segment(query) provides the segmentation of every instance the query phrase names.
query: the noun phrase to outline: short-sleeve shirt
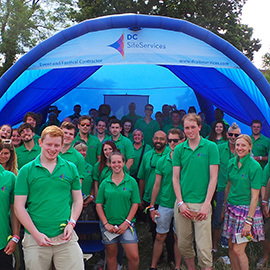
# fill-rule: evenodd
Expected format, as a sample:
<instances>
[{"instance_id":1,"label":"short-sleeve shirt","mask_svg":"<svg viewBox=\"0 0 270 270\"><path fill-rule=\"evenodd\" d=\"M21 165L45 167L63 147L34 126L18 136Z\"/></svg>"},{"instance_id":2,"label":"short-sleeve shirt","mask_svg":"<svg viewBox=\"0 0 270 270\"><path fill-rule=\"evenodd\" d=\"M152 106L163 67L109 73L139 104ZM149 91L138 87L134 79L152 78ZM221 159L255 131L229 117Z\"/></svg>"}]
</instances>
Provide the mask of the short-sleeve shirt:
<instances>
[{"instance_id":1,"label":"short-sleeve shirt","mask_svg":"<svg viewBox=\"0 0 270 270\"><path fill-rule=\"evenodd\" d=\"M15 186L15 196L20 195L27 196L27 210L34 224L39 232L43 233L49 237L55 237L63 232L63 224L66 224L71 214L72 190L81 190L80 180L76 166L72 163L65 160L58 156L57 159L57 163L52 173L51 173L45 168L41 164L39 155L35 160L25 165L19 172Z\"/></svg>"},{"instance_id":2,"label":"short-sleeve shirt","mask_svg":"<svg viewBox=\"0 0 270 270\"><path fill-rule=\"evenodd\" d=\"M264 166L263 173L263 177L262 186L267 186L268 181L270 177L270 165L269 161L265 167Z\"/></svg>"},{"instance_id":3,"label":"short-sleeve shirt","mask_svg":"<svg viewBox=\"0 0 270 270\"><path fill-rule=\"evenodd\" d=\"M135 155L134 154L133 146L130 140L121 134L120 134L119 138L115 141L113 141L118 149L119 149L124 156L125 156L126 160L134 158ZM112 140L113 140L111 136L110 138Z\"/></svg>"},{"instance_id":4,"label":"short-sleeve shirt","mask_svg":"<svg viewBox=\"0 0 270 270\"><path fill-rule=\"evenodd\" d=\"M39 145L35 144L33 148L29 151L29 150L25 148L24 144L17 148L15 148L15 149L17 157L18 169L21 169L22 167L23 166L31 161L32 161L41 153L41 149Z\"/></svg>"},{"instance_id":5,"label":"short-sleeve shirt","mask_svg":"<svg viewBox=\"0 0 270 270\"><path fill-rule=\"evenodd\" d=\"M155 172L158 160L163 156L164 156L169 152L170 152L169 148L166 147L162 153L158 153L153 149L147 152L144 156L138 172L138 179L144 180L145 182L145 186L144 191L143 200L149 203L151 202L152 190L155 182L155 178L156 174ZM157 204L159 204L159 196L157 196L156 203Z\"/></svg>"},{"instance_id":6,"label":"short-sleeve shirt","mask_svg":"<svg viewBox=\"0 0 270 270\"><path fill-rule=\"evenodd\" d=\"M265 156L269 155L270 147L270 142L269 138L268 138L262 134L261 134L259 138L256 141L253 136L253 135L250 136L252 140L253 145L252 150L253 155L256 156ZM267 163L267 161L259 161L259 162L263 169Z\"/></svg>"},{"instance_id":7,"label":"short-sleeve shirt","mask_svg":"<svg viewBox=\"0 0 270 270\"><path fill-rule=\"evenodd\" d=\"M85 160L85 161L93 166L97 161L97 157L100 156L101 152L101 144L98 138L90 134L89 133L88 139L86 143L88 147L87 154ZM78 141L81 141L86 142L80 138L79 133L78 133L73 142L73 144Z\"/></svg>"},{"instance_id":8,"label":"short-sleeve shirt","mask_svg":"<svg viewBox=\"0 0 270 270\"><path fill-rule=\"evenodd\" d=\"M12 172L8 171L6 171L0 164L0 225L1 223L0 230L0 250L4 248L7 244L8 240L7 240L9 235L11 235L10 220L10 205L14 203L14 188L16 177Z\"/></svg>"},{"instance_id":9,"label":"short-sleeve shirt","mask_svg":"<svg viewBox=\"0 0 270 270\"><path fill-rule=\"evenodd\" d=\"M93 166L86 162L85 163L85 171L83 175L82 188L82 193L85 195L90 195L91 190L92 186L93 179L92 176L93 170Z\"/></svg>"},{"instance_id":10,"label":"short-sleeve shirt","mask_svg":"<svg viewBox=\"0 0 270 270\"><path fill-rule=\"evenodd\" d=\"M234 157L234 155L231 151L229 147L229 143L223 143L225 144L218 145L219 155L220 159L220 163L218 176L217 191L224 191L227 185L227 171L229 160Z\"/></svg>"},{"instance_id":11,"label":"short-sleeve shirt","mask_svg":"<svg viewBox=\"0 0 270 270\"><path fill-rule=\"evenodd\" d=\"M106 133L105 136L103 140L102 139L101 144L106 141L110 140L110 135L109 137ZM97 134L96 132L93 136L97 138L98 138Z\"/></svg>"},{"instance_id":12,"label":"short-sleeve shirt","mask_svg":"<svg viewBox=\"0 0 270 270\"><path fill-rule=\"evenodd\" d=\"M219 165L219 155L217 145L213 142L208 140L201 137L200 141L198 146L193 150L189 147L188 140L179 145L176 146L174 151L173 158L173 166L177 166L181 167L180 178L180 183L183 201L190 203L203 203L206 197L209 183L210 179L210 165Z\"/></svg>"},{"instance_id":13,"label":"short-sleeve shirt","mask_svg":"<svg viewBox=\"0 0 270 270\"><path fill-rule=\"evenodd\" d=\"M136 124L135 125L135 129L141 129L144 135L144 139L145 143L146 143L153 147L153 143L152 139L156 131L160 130L160 128L159 124L156 120L152 120L147 124L144 119L144 118L137 120Z\"/></svg>"},{"instance_id":14,"label":"short-sleeve shirt","mask_svg":"<svg viewBox=\"0 0 270 270\"><path fill-rule=\"evenodd\" d=\"M80 178L82 178L84 177L85 169L85 161L82 155L77 150L72 147L71 147L64 153L60 152L59 155L59 156L68 161L74 163L77 168L77 169L79 173Z\"/></svg>"},{"instance_id":15,"label":"short-sleeve shirt","mask_svg":"<svg viewBox=\"0 0 270 270\"><path fill-rule=\"evenodd\" d=\"M170 151L169 153L159 159L157 163L156 170L156 174L161 175L162 177L159 194L160 201L159 205L169 208L174 208L174 206L176 198L173 186L173 182L172 179L173 175L173 171L172 160L170 156Z\"/></svg>"},{"instance_id":16,"label":"short-sleeve shirt","mask_svg":"<svg viewBox=\"0 0 270 270\"><path fill-rule=\"evenodd\" d=\"M115 225L119 225L123 223L128 216L131 208L132 204L140 204L140 198L138 185L135 179L125 173L124 179L120 183L118 186L112 181L111 176L105 179L100 185L96 201L96 204L103 204L104 212L109 224ZM131 222L135 222L135 218L133 218Z\"/></svg>"},{"instance_id":17,"label":"short-sleeve shirt","mask_svg":"<svg viewBox=\"0 0 270 270\"><path fill-rule=\"evenodd\" d=\"M138 169L140 158L142 153L143 147L143 143L139 149L138 149L134 147L134 144L133 147L135 156L133 162L133 163L130 169L130 175L135 175L138 171L139 167ZM145 143L145 147L144 154L143 155L152 149L150 145L146 144Z\"/></svg>"},{"instance_id":18,"label":"short-sleeve shirt","mask_svg":"<svg viewBox=\"0 0 270 270\"><path fill-rule=\"evenodd\" d=\"M233 205L249 205L251 200L251 189L261 189L262 181L262 169L259 163L252 158L248 155L241 159L240 160L241 166L239 169L237 165L239 158L235 157L230 160L228 166L228 179L231 183L231 185L227 201Z\"/></svg>"}]
</instances>

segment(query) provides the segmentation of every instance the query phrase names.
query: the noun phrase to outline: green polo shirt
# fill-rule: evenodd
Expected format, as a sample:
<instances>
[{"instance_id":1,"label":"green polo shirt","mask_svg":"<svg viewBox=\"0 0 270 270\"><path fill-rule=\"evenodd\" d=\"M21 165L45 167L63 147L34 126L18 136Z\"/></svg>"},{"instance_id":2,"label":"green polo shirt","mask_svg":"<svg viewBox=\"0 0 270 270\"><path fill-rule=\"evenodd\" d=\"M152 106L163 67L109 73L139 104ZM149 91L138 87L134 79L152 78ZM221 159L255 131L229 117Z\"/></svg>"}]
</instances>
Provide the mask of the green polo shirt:
<instances>
[{"instance_id":1,"label":"green polo shirt","mask_svg":"<svg viewBox=\"0 0 270 270\"><path fill-rule=\"evenodd\" d=\"M188 144L188 140L179 145L176 146L174 151L173 158L173 166L181 166L180 179L182 197L184 202L193 203L203 203L206 197L209 183L210 179L210 165L219 165L219 156L218 149L216 144L208 140L201 137L199 144L196 149L192 150Z\"/></svg>"},{"instance_id":2,"label":"green polo shirt","mask_svg":"<svg viewBox=\"0 0 270 270\"><path fill-rule=\"evenodd\" d=\"M112 167L108 167L105 163L105 165L102 171L101 172L100 176L99 173L99 166L100 162L98 162L94 165L93 170L93 180L97 181L99 184L100 185L102 181L106 178L111 176L112 173L111 168ZM125 164L123 169L126 174L127 172L127 168Z\"/></svg>"},{"instance_id":3,"label":"green polo shirt","mask_svg":"<svg viewBox=\"0 0 270 270\"><path fill-rule=\"evenodd\" d=\"M78 172L76 166L72 163L65 160L58 156L57 159L57 163L52 173L42 166L40 162L40 155L35 160L24 166L19 172L15 186L15 195L20 195L27 196L27 210L34 224L39 232L43 233L49 237L55 237L63 232L63 228L60 224L66 224L68 219L70 219L72 198L71 193L72 190L80 190L81 188Z\"/></svg>"},{"instance_id":4,"label":"green polo shirt","mask_svg":"<svg viewBox=\"0 0 270 270\"><path fill-rule=\"evenodd\" d=\"M42 138L38 135L36 133L33 137L33 139L35 143L35 144L39 145L39 139Z\"/></svg>"},{"instance_id":5,"label":"green polo shirt","mask_svg":"<svg viewBox=\"0 0 270 270\"><path fill-rule=\"evenodd\" d=\"M10 205L14 203L14 187L16 179L16 177L12 172L8 171L6 171L0 164L0 206L1 204L0 211L0 225L1 223L0 230L0 250L4 248L7 244L8 240L7 240L9 235L11 235L10 218Z\"/></svg>"},{"instance_id":6,"label":"green polo shirt","mask_svg":"<svg viewBox=\"0 0 270 270\"><path fill-rule=\"evenodd\" d=\"M253 145L252 150L253 155L256 156L266 156L269 154L270 148L270 142L269 138L268 138L262 134L261 134L259 138L256 141L253 136L253 135L250 136L252 140ZM259 162L263 169L267 163L267 161L259 161Z\"/></svg>"},{"instance_id":7,"label":"green polo shirt","mask_svg":"<svg viewBox=\"0 0 270 270\"><path fill-rule=\"evenodd\" d=\"M263 173L263 177L262 186L265 186L266 188L269 179L270 177L270 164L269 161L265 167L264 166Z\"/></svg>"},{"instance_id":8,"label":"green polo shirt","mask_svg":"<svg viewBox=\"0 0 270 270\"><path fill-rule=\"evenodd\" d=\"M92 186L93 179L92 176L93 170L93 166L85 162L85 168L83 176L82 187L82 193L85 195L90 195L91 190Z\"/></svg>"},{"instance_id":9,"label":"green polo shirt","mask_svg":"<svg viewBox=\"0 0 270 270\"><path fill-rule=\"evenodd\" d=\"M122 224L128 216L131 208L132 204L140 204L140 198L138 185L135 179L125 173L124 179L120 183L118 186L111 180L111 177L106 178L100 185L96 201L96 204L103 204L104 212L109 224L118 225ZM135 216L132 220L132 222L135 222Z\"/></svg>"},{"instance_id":10,"label":"green polo shirt","mask_svg":"<svg viewBox=\"0 0 270 270\"><path fill-rule=\"evenodd\" d=\"M101 155L101 144L98 138L90 134L89 134L88 138L87 143L86 143L88 147L87 154L85 160L85 161L93 166L97 161L97 157ZM83 141L83 142L85 141L81 139L78 133L73 142L73 144L78 141Z\"/></svg>"},{"instance_id":11,"label":"green polo shirt","mask_svg":"<svg viewBox=\"0 0 270 270\"><path fill-rule=\"evenodd\" d=\"M109 137L106 133L105 136L103 140L102 139L101 144L103 144L103 142L110 140L110 135ZM93 136L97 138L99 137L97 137L97 133L96 132ZM99 140L100 139L98 139L98 140Z\"/></svg>"},{"instance_id":12,"label":"green polo shirt","mask_svg":"<svg viewBox=\"0 0 270 270\"><path fill-rule=\"evenodd\" d=\"M15 149L17 157L18 169L21 169L22 167L23 166L29 162L34 160L41 152L41 149L39 145L35 144L33 148L29 151L25 148L24 144L17 148L15 148Z\"/></svg>"},{"instance_id":13,"label":"green polo shirt","mask_svg":"<svg viewBox=\"0 0 270 270\"><path fill-rule=\"evenodd\" d=\"M171 151L169 153L159 159L157 163L156 170L156 174L161 175L162 179L159 194L160 202L159 204L164 207L170 208L174 208L174 206L176 198L173 186L173 180L172 182L173 172L172 160L170 156Z\"/></svg>"},{"instance_id":14,"label":"green polo shirt","mask_svg":"<svg viewBox=\"0 0 270 270\"><path fill-rule=\"evenodd\" d=\"M201 128L200 135L204 138L206 138L211 133L211 129L210 125L209 125L205 123Z\"/></svg>"},{"instance_id":15,"label":"green polo shirt","mask_svg":"<svg viewBox=\"0 0 270 270\"><path fill-rule=\"evenodd\" d=\"M134 146L133 144L134 154L135 154L133 163L130 169L130 175L135 175L138 171L139 168L138 168L141 155L143 147L143 145L138 149L134 147ZM145 147L144 154L151 150L152 149L150 145L146 144L145 143Z\"/></svg>"},{"instance_id":16,"label":"green polo shirt","mask_svg":"<svg viewBox=\"0 0 270 270\"><path fill-rule=\"evenodd\" d=\"M135 155L134 154L133 146L130 140L121 134L120 134L119 138L115 141L113 141L112 136L110 138L115 144L117 148L121 151L121 153L125 156L126 160L134 158Z\"/></svg>"},{"instance_id":17,"label":"green polo shirt","mask_svg":"<svg viewBox=\"0 0 270 270\"><path fill-rule=\"evenodd\" d=\"M224 191L227 185L227 169L229 160L234 157L234 155L231 151L229 147L229 142L219 145L218 146L220 161L219 171L218 176L217 191Z\"/></svg>"},{"instance_id":18,"label":"green polo shirt","mask_svg":"<svg viewBox=\"0 0 270 270\"><path fill-rule=\"evenodd\" d=\"M71 147L64 153L60 152L59 155L60 156L64 159L70 162L74 163L77 168L80 178L83 179L85 171L85 161L82 155L77 150L72 147Z\"/></svg>"},{"instance_id":19,"label":"green polo shirt","mask_svg":"<svg viewBox=\"0 0 270 270\"><path fill-rule=\"evenodd\" d=\"M182 125L181 123L178 127L174 127L173 124L167 124L169 125L165 125L163 128L163 131L168 135L169 130L175 128L179 129L183 131L184 130Z\"/></svg>"},{"instance_id":20,"label":"green polo shirt","mask_svg":"<svg viewBox=\"0 0 270 270\"><path fill-rule=\"evenodd\" d=\"M151 202L152 190L155 182L155 178L156 174L155 172L157 163L160 158L170 152L170 149L166 147L162 153L158 153L153 149L147 152L144 156L138 172L138 179L144 180L145 182L145 186L144 191L143 200L149 203ZM159 204L159 195L156 200L156 204Z\"/></svg>"},{"instance_id":21,"label":"green polo shirt","mask_svg":"<svg viewBox=\"0 0 270 270\"><path fill-rule=\"evenodd\" d=\"M128 115L124 115L121 119L121 121L122 125L124 121L128 119L132 121L132 126L134 127L137 121L138 120L142 118L143 117L137 114L133 115L127 114Z\"/></svg>"},{"instance_id":22,"label":"green polo shirt","mask_svg":"<svg viewBox=\"0 0 270 270\"><path fill-rule=\"evenodd\" d=\"M230 160L228 166L228 179L231 183L230 191L228 197L227 202L233 205L249 205L251 200L251 189L261 189L262 181L262 169L259 163L252 158L248 155L241 159L240 160L241 166L239 169L237 165L239 159L240 158L236 157Z\"/></svg>"},{"instance_id":23,"label":"green polo shirt","mask_svg":"<svg viewBox=\"0 0 270 270\"><path fill-rule=\"evenodd\" d=\"M145 121L144 118L137 120L136 124L135 125L135 129L141 129L144 135L144 139L145 143L149 144L152 148L153 147L153 143L152 139L156 131L160 130L160 128L159 123L155 120L151 120L151 121L148 125Z\"/></svg>"},{"instance_id":24,"label":"green polo shirt","mask_svg":"<svg viewBox=\"0 0 270 270\"><path fill-rule=\"evenodd\" d=\"M218 145L224 144L225 143L229 141L224 139L223 140L223 136L221 139L216 141L215 143ZM208 136L205 138L209 140L209 136Z\"/></svg>"}]
</instances>

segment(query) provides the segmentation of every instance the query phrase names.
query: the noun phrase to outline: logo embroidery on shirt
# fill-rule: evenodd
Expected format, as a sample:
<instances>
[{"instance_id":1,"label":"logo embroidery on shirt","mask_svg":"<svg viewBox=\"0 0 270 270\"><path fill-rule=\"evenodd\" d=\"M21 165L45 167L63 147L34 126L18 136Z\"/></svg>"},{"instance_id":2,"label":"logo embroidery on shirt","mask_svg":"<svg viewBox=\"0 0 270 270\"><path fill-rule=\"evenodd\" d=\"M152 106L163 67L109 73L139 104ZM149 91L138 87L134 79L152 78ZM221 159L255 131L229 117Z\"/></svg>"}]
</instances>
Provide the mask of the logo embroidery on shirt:
<instances>
[{"instance_id":1,"label":"logo embroidery on shirt","mask_svg":"<svg viewBox=\"0 0 270 270\"><path fill-rule=\"evenodd\" d=\"M62 180L67 179L67 180L71 180L72 179L67 176L63 174L61 174L60 177Z\"/></svg>"}]
</instances>

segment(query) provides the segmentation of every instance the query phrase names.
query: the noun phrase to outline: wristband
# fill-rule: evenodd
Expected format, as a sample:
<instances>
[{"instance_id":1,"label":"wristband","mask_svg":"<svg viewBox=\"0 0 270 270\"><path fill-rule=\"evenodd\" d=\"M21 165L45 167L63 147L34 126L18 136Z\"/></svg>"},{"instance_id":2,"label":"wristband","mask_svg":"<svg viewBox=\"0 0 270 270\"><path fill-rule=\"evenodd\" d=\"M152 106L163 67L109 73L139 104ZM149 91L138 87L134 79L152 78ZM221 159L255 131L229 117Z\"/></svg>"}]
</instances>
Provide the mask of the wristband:
<instances>
[{"instance_id":1,"label":"wristband","mask_svg":"<svg viewBox=\"0 0 270 270\"><path fill-rule=\"evenodd\" d=\"M179 201L177 204L178 208L179 207L184 203L183 201Z\"/></svg>"},{"instance_id":2,"label":"wristband","mask_svg":"<svg viewBox=\"0 0 270 270\"><path fill-rule=\"evenodd\" d=\"M95 197L92 195L90 195L90 199L91 197L94 201Z\"/></svg>"},{"instance_id":3,"label":"wristband","mask_svg":"<svg viewBox=\"0 0 270 270\"><path fill-rule=\"evenodd\" d=\"M150 211L152 211L156 209L154 207L150 207L149 210Z\"/></svg>"},{"instance_id":4,"label":"wristband","mask_svg":"<svg viewBox=\"0 0 270 270\"><path fill-rule=\"evenodd\" d=\"M11 241L15 242L17 244L19 241L20 240L16 237L14 235L11 239Z\"/></svg>"},{"instance_id":5,"label":"wristband","mask_svg":"<svg viewBox=\"0 0 270 270\"><path fill-rule=\"evenodd\" d=\"M17 235L14 235L11 237L14 237L18 239L19 241L20 239L21 238Z\"/></svg>"},{"instance_id":6,"label":"wristband","mask_svg":"<svg viewBox=\"0 0 270 270\"><path fill-rule=\"evenodd\" d=\"M108 220L107 222L103 224L104 228L108 223Z\"/></svg>"},{"instance_id":7,"label":"wristband","mask_svg":"<svg viewBox=\"0 0 270 270\"><path fill-rule=\"evenodd\" d=\"M266 200L262 200L262 204L267 204L268 202Z\"/></svg>"},{"instance_id":8,"label":"wristband","mask_svg":"<svg viewBox=\"0 0 270 270\"><path fill-rule=\"evenodd\" d=\"M259 160L261 161L262 160L262 156L259 156Z\"/></svg>"},{"instance_id":9,"label":"wristband","mask_svg":"<svg viewBox=\"0 0 270 270\"><path fill-rule=\"evenodd\" d=\"M127 219L125 219L126 222L130 225L131 225L131 222ZM150 211L151 211L151 210L150 209Z\"/></svg>"},{"instance_id":10,"label":"wristband","mask_svg":"<svg viewBox=\"0 0 270 270\"><path fill-rule=\"evenodd\" d=\"M75 228L75 224L72 222L68 222L68 225L72 225L73 228Z\"/></svg>"},{"instance_id":11,"label":"wristband","mask_svg":"<svg viewBox=\"0 0 270 270\"><path fill-rule=\"evenodd\" d=\"M73 219L69 219L71 220L68 220L68 224L71 224L73 228L75 227L76 223L77 222Z\"/></svg>"},{"instance_id":12,"label":"wristband","mask_svg":"<svg viewBox=\"0 0 270 270\"><path fill-rule=\"evenodd\" d=\"M253 220L253 217L249 216L247 216L247 219L249 219Z\"/></svg>"},{"instance_id":13,"label":"wristband","mask_svg":"<svg viewBox=\"0 0 270 270\"><path fill-rule=\"evenodd\" d=\"M252 226L252 222L251 222L247 220L245 220L245 223L251 226Z\"/></svg>"}]
</instances>

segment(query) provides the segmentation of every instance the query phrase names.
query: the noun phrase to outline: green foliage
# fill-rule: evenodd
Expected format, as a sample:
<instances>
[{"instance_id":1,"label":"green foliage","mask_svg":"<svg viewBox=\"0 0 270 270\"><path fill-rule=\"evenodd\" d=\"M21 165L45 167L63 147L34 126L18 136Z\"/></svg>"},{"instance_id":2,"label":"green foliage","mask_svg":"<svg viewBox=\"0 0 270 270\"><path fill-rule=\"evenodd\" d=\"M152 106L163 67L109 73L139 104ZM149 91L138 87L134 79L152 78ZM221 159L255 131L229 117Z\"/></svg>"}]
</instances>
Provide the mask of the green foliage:
<instances>
[{"instance_id":1,"label":"green foliage","mask_svg":"<svg viewBox=\"0 0 270 270\"><path fill-rule=\"evenodd\" d=\"M253 60L253 54L261 48L260 40L252 38L253 30L252 28L240 23L241 12L246 0L178 0L121 0L117 1L101 0L79 0L78 2L79 10L73 11L70 15L73 19L79 22L88 19L108 15L126 13L135 13L166 16L183 19L189 21L205 28L220 36L232 44L246 55L251 60Z\"/></svg>"},{"instance_id":2,"label":"green foliage","mask_svg":"<svg viewBox=\"0 0 270 270\"><path fill-rule=\"evenodd\" d=\"M263 63L263 67L268 70L270 70L270 53L268 52L269 53L264 54L262 58Z\"/></svg>"},{"instance_id":3,"label":"green foliage","mask_svg":"<svg viewBox=\"0 0 270 270\"><path fill-rule=\"evenodd\" d=\"M73 0L5 0L0 2L0 63L3 63L0 67L0 76L16 61L16 59L19 55L24 53L41 41L53 34L55 30L68 26L67 22L67 12L69 13L72 6L74 5Z\"/></svg>"}]
</instances>

